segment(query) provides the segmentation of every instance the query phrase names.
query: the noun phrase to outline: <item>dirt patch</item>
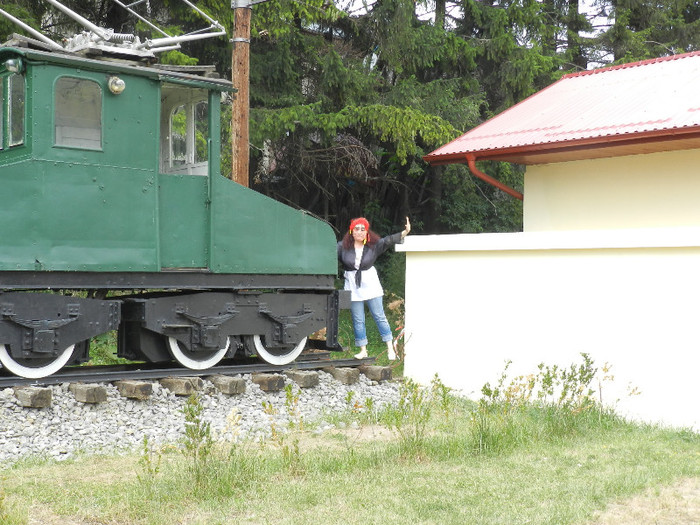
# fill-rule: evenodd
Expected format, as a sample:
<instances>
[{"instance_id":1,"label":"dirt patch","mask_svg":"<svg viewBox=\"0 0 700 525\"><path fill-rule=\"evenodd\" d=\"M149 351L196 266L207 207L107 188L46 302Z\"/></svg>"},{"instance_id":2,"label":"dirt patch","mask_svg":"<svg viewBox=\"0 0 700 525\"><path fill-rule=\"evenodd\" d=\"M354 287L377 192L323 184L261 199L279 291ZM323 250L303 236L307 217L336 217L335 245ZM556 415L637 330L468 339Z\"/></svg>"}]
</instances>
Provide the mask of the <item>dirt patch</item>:
<instances>
[{"instance_id":1,"label":"dirt patch","mask_svg":"<svg viewBox=\"0 0 700 525\"><path fill-rule=\"evenodd\" d=\"M328 432L327 435L333 436L336 435L345 435L349 440L361 443L373 441L377 441L384 442L396 439L396 435L390 430L385 427L378 425L363 425L356 428L336 429Z\"/></svg>"},{"instance_id":2,"label":"dirt patch","mask_svg":"<svg viewBox=\"0 0 700 525\"><path fill-rule=\"evenodd\" d=\"M608 505L607 509L586 525L700 525L700 478L682 479L672 486L652 489L642 494L621 502Z\"/></svg>"},{"instance_id":3,"label":"dirt patch","mask_svg":"<svg viewBox=\"0 0 700 525\"><path fill-rule=\"evenodd\" d=\"M304 452L318 449L329 450L344 450L357 444L371 442L388 442L396 439L396 435L390 430L379 425L363 425L356 428L350 427L342 428L338 428L326 431L319 435L304 432L295 435L293 438L297 440L300 451Z\"/></svg>"}]
</instances>

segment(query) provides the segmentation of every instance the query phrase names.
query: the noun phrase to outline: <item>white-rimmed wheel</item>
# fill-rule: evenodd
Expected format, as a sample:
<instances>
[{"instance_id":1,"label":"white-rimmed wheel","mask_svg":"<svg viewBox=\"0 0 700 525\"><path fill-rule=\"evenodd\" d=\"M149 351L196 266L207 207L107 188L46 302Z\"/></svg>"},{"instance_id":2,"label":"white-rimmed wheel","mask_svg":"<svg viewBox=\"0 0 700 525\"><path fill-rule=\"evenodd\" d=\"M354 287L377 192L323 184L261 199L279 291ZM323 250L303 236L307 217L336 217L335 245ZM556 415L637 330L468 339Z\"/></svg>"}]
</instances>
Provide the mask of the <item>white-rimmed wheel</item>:
<instances>
[{"instance_id":1,"label":"white-rimmed wheel","mask_svg":"<svg viewBox=\"0 0 700 525\"><path fill-rule=\"evenodd\" d=\"M49 358L33 359L16 359L11 356L6 345L0 345L0 362L5 369L18 376L31 379L37 379L49 376L55 373L66 365L70 360L73 355L75 349L75 345L71 345L66 348L57 355Z\"/></svg>"},{"instance_id":2,"label":"white-rimmed wheel","mask_svg":"<svg viewBox=\"0 0 700 525\"><path fill-rule=\"evenodd\" d=\"M280 347L266 347L262 337L254 334L251 338L257 355L266 362L275 365L285 365L294 361L301 353L304 349L307 341L306 337L301 340L298 344Z\"/></svg>"},{"instance_id":3,"label":"white-rimmed wheel","mask_svg":"<svg viewBox=\"0 0 700 525\"><path fill-rule=\"evenodd\" d=\"M187 368L195 370L202 370L210 368L219 363L225 357L230 345L230 339L226 338L226 345L222 348L208 352L204 352L192 353L184 349L179 342L173 337L168 337L168 344L171 354L175 360Z\"/></svg>"}]
</instances>

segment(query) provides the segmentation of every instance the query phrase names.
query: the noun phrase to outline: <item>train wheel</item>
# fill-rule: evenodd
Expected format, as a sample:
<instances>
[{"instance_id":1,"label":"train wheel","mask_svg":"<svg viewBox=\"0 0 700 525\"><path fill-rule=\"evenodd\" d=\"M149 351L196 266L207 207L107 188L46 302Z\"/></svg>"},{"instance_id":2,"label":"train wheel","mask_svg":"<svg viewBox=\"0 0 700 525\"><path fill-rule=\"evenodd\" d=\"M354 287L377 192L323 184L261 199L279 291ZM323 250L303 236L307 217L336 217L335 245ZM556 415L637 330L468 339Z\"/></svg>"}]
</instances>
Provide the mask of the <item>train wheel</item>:
<instances>
[{"instance_id":1,"label":"train wheel","mask_svg":"<svg viewBox=\"0 0 700 525\"><path fill-rule=\"evenodd\" d=\"M31 379L36 379L46 377L55 373L66 365L70 361L76 345L71 345L65 349L56 357L41 359L21 359L17 360L12 357L5 345L0 345L0 362L2 366L12 373L18 376Z\"/></svg>"},{"instance_id":2,"label":"train wheel","mask_svg":"<svg viewBox=\"0 0 700 525\"><path fill-rule=\"evenodd\" d=\"M228 337L225 347L208 353L202 353L193 357L190 355L185 355L187 351L183 349L178 341L174 337L169 337L168 342L169 348L172 355L175 360L187 368L195 370L202 370L210 368L216 365L223 359L229 348L230 344L230 340Z\"/></svg>"},{"instance_id":3,"label":"train wheel","mask_svg":"<svg viewBox=\"0 0 700 525\"><path fill-rule=\"evenodd\" d=\"M273 348L266 348L261 336L255 334L252 338L257 355L266 362L275 365L285 365L294 361L301 353L305 347L307 340L306 336L296 346L292 345L287 347Z\"/></svg>"}]
</instances>

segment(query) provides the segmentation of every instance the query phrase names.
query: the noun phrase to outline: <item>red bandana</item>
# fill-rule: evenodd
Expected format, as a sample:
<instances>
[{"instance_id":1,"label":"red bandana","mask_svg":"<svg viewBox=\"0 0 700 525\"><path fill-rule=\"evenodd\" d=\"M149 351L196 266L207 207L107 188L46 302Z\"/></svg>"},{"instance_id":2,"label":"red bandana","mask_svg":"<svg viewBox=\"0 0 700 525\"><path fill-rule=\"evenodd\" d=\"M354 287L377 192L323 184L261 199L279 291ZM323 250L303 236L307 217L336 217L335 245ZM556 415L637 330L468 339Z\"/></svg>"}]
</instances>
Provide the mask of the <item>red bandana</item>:
<instances>
[{"instance_id":1,"label":"red bandana","mask_svg":"<svg viewBox=\"0 0 700 525\"><path fill-rule=\"evenodd\" d=\"M365 218L361 217L360 218L356 218L351 221L349 230L351 234L355 226L361 225L364 226L366 231L368 232L370 228L369 223Z\"/></svg>"}]
</instances>

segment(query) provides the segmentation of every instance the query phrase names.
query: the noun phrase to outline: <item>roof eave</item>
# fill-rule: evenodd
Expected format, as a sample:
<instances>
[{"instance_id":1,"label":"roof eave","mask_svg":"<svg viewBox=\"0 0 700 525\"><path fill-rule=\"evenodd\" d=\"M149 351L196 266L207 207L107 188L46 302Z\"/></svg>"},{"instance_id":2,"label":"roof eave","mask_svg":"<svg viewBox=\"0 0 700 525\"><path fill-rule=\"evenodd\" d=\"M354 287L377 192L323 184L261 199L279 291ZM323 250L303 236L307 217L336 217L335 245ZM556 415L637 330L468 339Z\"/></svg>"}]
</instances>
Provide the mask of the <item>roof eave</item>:
<instances>
[{"instance_id":1,"label":"roof eave","mask_svg":"<svg viewBox=\"0 0 700 525\"><path fill-rule=\"evenodd\" d=\"M428 154L422 158L431 165L443 165L467 162L467 155L472 156L477 160L488 160L503 161L528 165L620 156L678 150L700 148L700 126L677 128L636 133L632 135L619 135L603 137L597 137L552 143L531 144L500 149L487 149L471 151L457 152L441 155Z\"/></svg>"}]
</instances>

